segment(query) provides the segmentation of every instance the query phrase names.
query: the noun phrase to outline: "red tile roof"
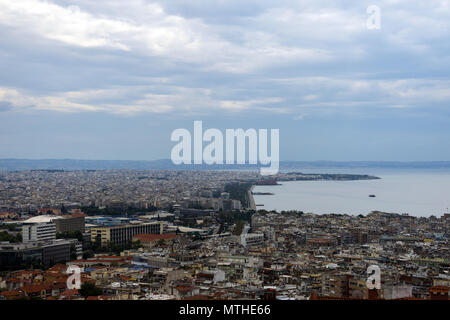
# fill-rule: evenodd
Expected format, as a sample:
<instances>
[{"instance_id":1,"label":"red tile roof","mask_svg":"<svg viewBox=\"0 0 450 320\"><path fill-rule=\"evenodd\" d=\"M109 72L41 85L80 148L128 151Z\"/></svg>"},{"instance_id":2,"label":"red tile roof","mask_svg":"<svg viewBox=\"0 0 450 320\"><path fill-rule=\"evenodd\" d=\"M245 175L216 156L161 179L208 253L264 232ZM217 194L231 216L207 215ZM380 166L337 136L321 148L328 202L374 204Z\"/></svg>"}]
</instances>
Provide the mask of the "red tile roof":
<instances>
[{"instance_id":1,"label":"red tile roof","mask_svg":"<svg viewBox=\"0 0 450 320\"><path fill-rule=\"evenodd\" d=\"M88 217L88 215L84 213L75 213L71 214L63 215L63 217L71 218L82 217Z\"/></svg>"},{"instance_id":2,"label":"red tile roof","mask_svg":"<svg viewBox=\"0 0 450 320\"><path fill-rule=\"evenodd\" d=\"M177 286L174 288L180 292L189 292L194 290L195 288L191 286Z\"/></svg>"},{"instance_id":3,"label":"red tile roof","mask_svg":"<svg viewBox=\"0 0 450 320\"><path fill-rule=\"evenodd\" d=\"M57 264L51 267L51 268L47 270L47 272L52 271L56 271L58 272L62 271L66 272L67 268L68 268L67 265L63 264Z\"/></svg>"},{"instance_id":4,"label":"red tile roof","mask_svg":"<svg viewBox=\"0 0 450 320\"><path fill-rule=\"evenodd\" d=\"M193 295L195 296L187 297L183 298L183 300L213 300L213 298L205 295Z\"/></svg>"},{"instance_id":5,"label":"red tile roof","mask_svg":"<svg viewBox=\"0 0 450 320\"><path fill-rule=\"evenodd\" d=\"M85 299L88 300L107 300L110 298L107 296L99 295L101 296L89 296Z\"/></svg>"},{"instance_id":6,"label":"red tile roof","mask_svg":"<svg viewBox=\"0 0 450 320\"><path fill-rule=\"evenodd\" d=\"M44 290L48 290L50 289L49 285L41 284L34 284L30 285L26 285L20 288L20 289L28 294L37 293L39 293Z\"/></svg>"},{"instance_id":7,"label":"red tile roof","mask_svg":"<svg viewBox=\"0 0 450 320\"><path fill-rule=\"evenodd\" d=\"M176 238L177 236L176 234L170 233L168 234L138 234L133 237L133 240L139 240L143 242L148 242L162 240L171 240Z\"/></svg>"},{"instance_id":8,"label":"red tile roof","mask_svg":"<svg viewBox=\"0 0 450 320\"><path fill-rule=\"evenodd\" d=\"M23 292L22 292L18 290L13 290L9 291L6 291L0 292L0 295L6 297L14 297L23 296Z\"/></svg>"},{"instance_id":9,"label":"red tile roof","mask_svg":"<svg viewBox=\"0 0 450 320\"><path fill-rule=\"evenodd\" d=\"M76 289L70 289L66 290L60 295L65 297L70 296L79 295L79 291Z\"/></svg>"}]
</instances>

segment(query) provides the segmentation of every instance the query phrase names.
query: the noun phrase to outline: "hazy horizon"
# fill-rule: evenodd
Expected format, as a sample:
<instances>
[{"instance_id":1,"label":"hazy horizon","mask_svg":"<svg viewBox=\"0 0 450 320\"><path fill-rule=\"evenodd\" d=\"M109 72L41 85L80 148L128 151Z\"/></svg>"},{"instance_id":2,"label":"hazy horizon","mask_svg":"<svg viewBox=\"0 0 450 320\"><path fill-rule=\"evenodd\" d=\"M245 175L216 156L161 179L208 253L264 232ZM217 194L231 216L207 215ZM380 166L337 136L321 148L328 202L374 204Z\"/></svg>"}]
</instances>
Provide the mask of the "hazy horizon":
<instances>
[{"instance_id":1,"label":"hazy horizon","mask_svg":"<svg viewBox=\"0 0 450 320\"><path fill-rule=\"evenodd\" d=\"M238 164L222 165L209 165L205 164L197 165L175 165L170 159L148 160L106 160L62 159L0 159L0 170L12 171L19 170L102 170L114 169L141 170L242 170L257 170L261 165ZM412 161L406 162L388 161L288 161L281 160L279 164L280 172L299 171L306 173L354 173L375 174L389 172L398 172L443 171L447 172L450 171L450 161L443 161L421 162Z\"/></svg>"}]
</instances>

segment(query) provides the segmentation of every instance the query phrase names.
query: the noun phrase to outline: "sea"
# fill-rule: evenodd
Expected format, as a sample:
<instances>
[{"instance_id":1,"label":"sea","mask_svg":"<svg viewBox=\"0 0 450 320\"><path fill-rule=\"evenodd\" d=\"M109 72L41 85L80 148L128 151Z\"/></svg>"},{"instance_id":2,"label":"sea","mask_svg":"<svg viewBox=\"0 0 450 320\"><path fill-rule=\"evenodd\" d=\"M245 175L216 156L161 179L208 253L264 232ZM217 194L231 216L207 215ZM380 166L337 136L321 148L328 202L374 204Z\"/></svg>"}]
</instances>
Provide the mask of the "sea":
<instances>
[{"instance_id":1,"label":"sea","mask_svg":"<svg viewBox=\"0 0 450 320\"><path fill-rule=\"evenodd\" d=\"M342 168L297 170L304 173L338 173L367 174L376 176L382 179L374 180L332 181L296 181L278 182L282 185L272 186L256 186L252 192L266 192L271 193L275 195L254 195L255 202L258 209L274 210L278 211L287 210L298 210L307 213L324 214L333 213L357 215L361 214L365 215L373 211L378 211L428 217L433 215L437 217L450 212L450 169L369 169L348 169ZM370 198L369 195L376 195Z\"/></svg>"}]
</instances>

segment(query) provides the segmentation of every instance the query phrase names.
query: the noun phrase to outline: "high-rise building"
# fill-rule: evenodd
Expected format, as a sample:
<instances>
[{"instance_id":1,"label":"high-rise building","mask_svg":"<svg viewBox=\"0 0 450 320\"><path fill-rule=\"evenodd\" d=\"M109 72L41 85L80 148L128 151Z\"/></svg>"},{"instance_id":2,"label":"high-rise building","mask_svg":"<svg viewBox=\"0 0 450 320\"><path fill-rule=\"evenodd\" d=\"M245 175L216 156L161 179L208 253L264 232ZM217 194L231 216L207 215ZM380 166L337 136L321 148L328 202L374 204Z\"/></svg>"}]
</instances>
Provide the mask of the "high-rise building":
<instances>
[{"instance_id":1,"label":"high-rise building","mask_svg":"<svg viewBox=\"0 0 450 320\"><path fill-rule=\"evenodd\" d=\"M133 237L138 234L163 234L163 222L153 222L149 223L145 223L133 225L134 224L119 225L113 226L95 227L91 228L91 241L93 242L100 241L102 246L109 244L123 245L127 243L132 241Z\"/></svg>"},{"instance_id":2,"label":"high-rise building","mask_svg":"<svg viewBox=\"0 0 450 320\"><path fill-rule=\"evenodd\" d=\"M70 260L70 253L73 242L69 240L60 239L51 241L43 242L17 243L0 243L0 265L3 267L8 267L27 266L34 263L42 264L48 266L58 263L64 263Z\"/></svg>"},{"instance_id":3,"label":"high-rise building","mask_svg":"<svg viewBox=\"0 0 450 320\"><path fill-rule=\"evenodd\" d=\"M85 217L82 213L77 215L67 216L60 216L44 215L31 218L23 222L22 233L23 242L47 241L56 239L56 234L59 233L79 231L83 233L85 230Z\"/></svg>"},{"instance_id":4,"label":"high-rise building","mask_svg":"<svg viewBox=\"0 0 450 320\"><path fill-rule=\"evenodd\" d=\"M27 220L23 223L22 228L22 241L26 243L26 242L49 241L56 239L56 225L49 216L39 216Z\"/></svg>"},{"instance_id":5,"label":"high-rise building","mask_svg":"<svg viewBox=\"0 0 450 320\"><path fill-rule=\"evenodd\" d=\"M56 232L59 233L71 232L80 231L82 234L85 230L85 216L82 214L79 214L75 215L64 216L62 217L64 218L52 220L56 225Z\"/></svg>"},{"instance_id":6,"label":"high-rise building","mask_svg":"<svg viewBox=\"0 0 450 320\"><path fill-rule=\"evenodd\" d=\"M42 265L53 265L57 263L64 263L70 261L71 241L67 240L60 239L46 244L42 246Z\"/></svg>"}]
</instances>

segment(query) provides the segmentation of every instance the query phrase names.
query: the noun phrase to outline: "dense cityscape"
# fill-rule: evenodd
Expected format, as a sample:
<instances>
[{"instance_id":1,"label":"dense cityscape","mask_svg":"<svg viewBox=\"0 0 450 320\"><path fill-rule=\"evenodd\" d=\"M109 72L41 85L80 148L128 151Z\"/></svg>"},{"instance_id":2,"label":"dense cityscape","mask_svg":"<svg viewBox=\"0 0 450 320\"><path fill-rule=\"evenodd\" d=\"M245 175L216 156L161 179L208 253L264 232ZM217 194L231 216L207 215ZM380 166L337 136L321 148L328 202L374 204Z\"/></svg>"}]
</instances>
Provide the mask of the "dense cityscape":
<instances>
[{"instance_id":1,"label":"dense cityscape","mask_svg":"<svg viewBox=\"0 0 450 320\"><path fill-rule=\"evenodd\" d=\"M449 212L441 216L419 217L403 214L374 211L365 215L321 214L299 211L267 211L253 201L253 187L257 185L271 185L290 180L343 180L378 179L374 176L307 174L291 172L263 178L257 171L109 170L33 170L29 171L5 171L0 174L0 300L31 299L58 300L180 300L277 299L281 300L374 299L391 299L447 300L450 285ZM374 265L380 268L381 287L373 289L367 287L367 268ZM80 270L80 287L69 286L74 269Z\"/></svg>"},{"instance_id":2,"label":"dense cityscape","mask_svg":"<svg viewBox=\"0 0 450 320\"><path fill-rule=\"evenodd\" d=\"M311 316L379 317L394 315L389 309L398 305L403 319L431 310L445 317L450 299L450 147L450 0L324 1L210 0L0 0L0 317L7 320L11 315L57 317L132 318L159 315L169 319L282 319Z\"/></svg>"}]
</instances>

